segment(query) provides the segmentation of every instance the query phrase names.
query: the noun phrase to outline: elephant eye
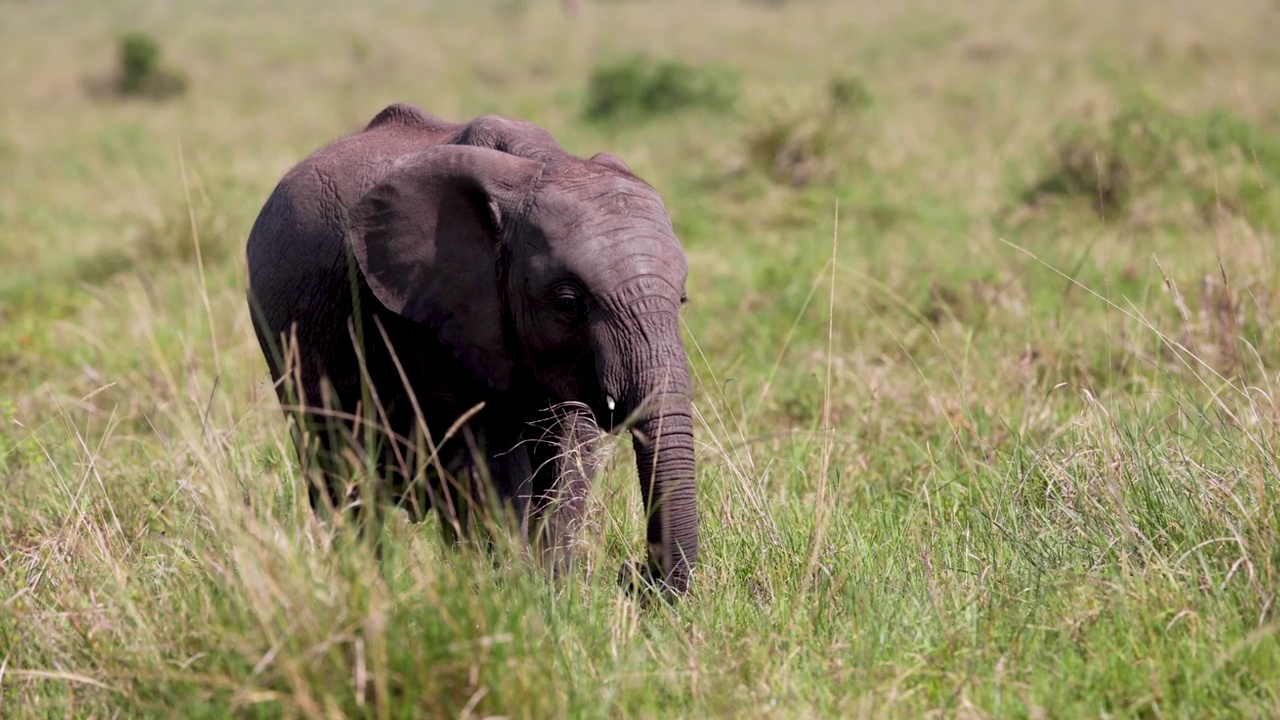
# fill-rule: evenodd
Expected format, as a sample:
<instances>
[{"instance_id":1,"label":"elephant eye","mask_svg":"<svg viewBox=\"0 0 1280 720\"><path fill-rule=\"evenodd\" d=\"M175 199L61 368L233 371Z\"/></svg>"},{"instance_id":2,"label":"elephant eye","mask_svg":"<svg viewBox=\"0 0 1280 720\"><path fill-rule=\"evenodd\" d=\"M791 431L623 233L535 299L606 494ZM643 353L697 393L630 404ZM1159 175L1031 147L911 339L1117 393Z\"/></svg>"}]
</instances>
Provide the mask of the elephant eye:
<instances>
[{"instance_id":1,"label":"elephant eye","mask_svg":"<svg viewBox=\"0 0 1280 720\"><path fill-rule=\"evenodd\" d=\"M566 314L573 315L580 315L586 310L586 299L585 294L577 284L571 281L562 281L553 287L553 300L558 309Z\"/></svg>"}]
</instances>

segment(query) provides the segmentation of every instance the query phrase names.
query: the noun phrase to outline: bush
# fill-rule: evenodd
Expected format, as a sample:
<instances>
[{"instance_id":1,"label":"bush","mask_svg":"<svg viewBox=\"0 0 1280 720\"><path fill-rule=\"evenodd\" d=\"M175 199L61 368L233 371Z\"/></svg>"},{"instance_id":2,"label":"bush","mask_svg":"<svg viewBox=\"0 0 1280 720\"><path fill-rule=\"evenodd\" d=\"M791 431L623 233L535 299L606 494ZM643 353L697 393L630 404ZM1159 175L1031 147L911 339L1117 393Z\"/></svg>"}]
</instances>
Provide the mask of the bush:
<instances>
[{"instance_id":1,"label":"bush","mask_svg":"<svg viewBox=\"0 0 1280 720\"><path fill-rule=\"evenodd\" d=\"M837 127L826 118L807 111L794 112L780 112L769 115L760 125L749 131L746 137L746 154L749 165L763 171L774 180L800 188L832 172L831 158L844 144Z\"/></svg>"},{"instance_id":2,"label":"bush","mask_svg":"<svg viewBox=\"0 0 1280 720\"><path fill-rule=\"evenodd\" d=\"M1240 217L1257 225L1274 225L1278 199L1274 190L1280 180L1280 141L1245 120L1220 109L1194 115L1182 115L1148 99L1129 103L1122 111L1103 125L1066 120L1052 131L1051 153L1043 171L1018 195L1023 206L1086 206L1105 219L1148 223L1185 223L1188 219L1212 222L1225 215Z\"/></svg>"},{"instance_id":3,"label":"bush","mask_svg":"<svg viewBox=\"0 0 1280 720\"><path fill-rule=\"evenodd\" d=\"M122 95L161 98L183 92L186 86L185 79L174 71L164 68L161 64L161 50L159 41L151 35L140 32L131 32L122 36L118 43L119 71L116 90Z\"/></svg>"},{"instance_id":4,"label":"bush","mask_svg":"<svg viewBox=\"0 0 1280 720\"><path fill-rule=\"evenodd\" d=\"M723 67L699 67L674 59L657 60L643 55L635 55L606 63L596 68L590 76L584 115L589 119L597 121L625 119L641 120L690 108L700 108L718 111L729 110L737 97L737 76Z\"/></svg>"},{"instance_id":5,"label":"bush","mask_svg":"<svg viewBox=\"0 0 1280 720\"><path fill-rule=\"evenodd\" d=\"M855 76L841 76L832 79L828 84L828 95L834 110L862 110L868 108L872 101L872 95L866 83L862 78Z\"/></svg>"},{"instance_id":6,"label":"bush","mask_svg":"<svg viewBox=\"0 0 1280 720\"><path fill-rule=\"evenodd\" d=\"M828 83L826 97L817 102L763 114L761 123L747 132L745 153L749 166L765 172L772 180L799 187L835 174L841 165L859 164L861 158L857 148L868 131L864 110L871 106L872 96L864 81L859 78L846 76L833 79Z\"/></svg>"}]
</instances>

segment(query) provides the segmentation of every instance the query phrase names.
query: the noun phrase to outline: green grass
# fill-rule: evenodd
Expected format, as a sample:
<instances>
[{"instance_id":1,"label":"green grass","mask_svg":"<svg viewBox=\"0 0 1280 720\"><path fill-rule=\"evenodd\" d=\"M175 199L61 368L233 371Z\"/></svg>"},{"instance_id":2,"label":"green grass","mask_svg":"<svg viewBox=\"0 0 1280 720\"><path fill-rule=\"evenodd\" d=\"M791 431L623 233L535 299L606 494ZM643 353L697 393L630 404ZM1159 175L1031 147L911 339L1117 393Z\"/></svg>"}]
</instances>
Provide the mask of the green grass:
<instances>
[{"instance_id":1,"label":"green grass","mask_svg":"<svg viewBox=\"0 0 1280 720\"><path fill-rule=\"evenodd\" d=\"M0 4L0 496L0 717L854 717L1271 717L1280 714L1280 454L1277 237L1280 128L1279 15L1263 0L1116 5L1094 2L963 3L595 2L569 22L554 3L373 2L172 4L148 0ZM257 211L282 172L314 149L402 99L456 120L494 111L543 124L576 154L614 151L663 192L691 261L687 333L695 373L704 550L693 596L673 606L637 607L614 584L620 561L640 555L640 502L624 444L594 490L592 544L582 572L558 585L527 566L444 551L434 525L394 524L383 570L314 520L249 321L241 247ZM737 76L732 113L703 108L599 124L585 118L593 70L639 52ZM156 38L186 92L161 100L103 97L91 88L116 71L118 38L133 31Z\"/></svg>"}]
</instances>

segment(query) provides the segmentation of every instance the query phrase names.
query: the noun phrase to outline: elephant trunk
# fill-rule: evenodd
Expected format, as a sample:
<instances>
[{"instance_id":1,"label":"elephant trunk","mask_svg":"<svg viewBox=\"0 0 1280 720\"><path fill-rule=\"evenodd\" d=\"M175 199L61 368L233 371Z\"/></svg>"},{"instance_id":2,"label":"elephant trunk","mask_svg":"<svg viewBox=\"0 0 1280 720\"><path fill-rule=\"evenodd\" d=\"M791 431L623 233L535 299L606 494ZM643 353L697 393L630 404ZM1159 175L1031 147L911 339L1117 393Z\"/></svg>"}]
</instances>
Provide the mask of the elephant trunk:
<instances>
[{"instance_id":1,"label":"elephant trunk","mask_svg":"<svg viewBox=\"0 0 1280 720\"><path fill-rule=\"evenodd\" d=\"M699 543L691 398L687 362L682 354L670 363L657 381L643 382L638 399L645 410L632 429L634 451L647 521L647 575L652 580L659 580L678 595L688 591Z\"/></svg>"}]
</instances>

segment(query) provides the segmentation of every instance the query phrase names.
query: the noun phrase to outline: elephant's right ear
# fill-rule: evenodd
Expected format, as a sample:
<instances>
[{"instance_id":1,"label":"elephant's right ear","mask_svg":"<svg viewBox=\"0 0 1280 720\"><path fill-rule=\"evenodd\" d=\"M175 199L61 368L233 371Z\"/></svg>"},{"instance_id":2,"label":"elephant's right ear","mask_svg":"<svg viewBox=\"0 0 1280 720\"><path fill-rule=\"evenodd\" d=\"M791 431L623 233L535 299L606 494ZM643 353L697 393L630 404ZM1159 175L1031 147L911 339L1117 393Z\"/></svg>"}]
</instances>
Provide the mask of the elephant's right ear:
<instances>
[{"instance_id":1,"label":"elephant's right ear","mask_svg":"<svg viewBox=\"0 0 1280 720\"><path fill-rule=\"evenodd\" d=\"M508 386L513 368L512 355L506 346L498 268L499 245L505 226L521 213L542 167L539 163L489 149L461 146L438 146L401 160L349 210L349 229L354 256L375 298L390 311L428 326L478 378L496 390Z\"/></svg>"},{"instance_id":2,"label":"elephant's right ear","mask_svg":"<svg viewBox=\"0 0 1280 720\"><path fill-rule=\"evenodd\" d=\"M613 153L605 152L598 152L589 161L633 176L634 174L630 167L619 157Z\"/></svg>"}]
</instances>

